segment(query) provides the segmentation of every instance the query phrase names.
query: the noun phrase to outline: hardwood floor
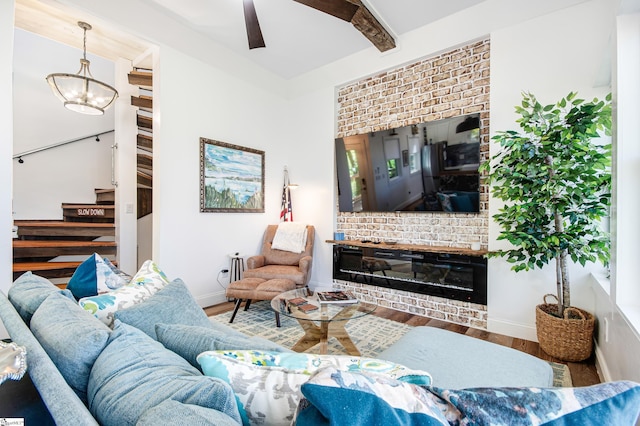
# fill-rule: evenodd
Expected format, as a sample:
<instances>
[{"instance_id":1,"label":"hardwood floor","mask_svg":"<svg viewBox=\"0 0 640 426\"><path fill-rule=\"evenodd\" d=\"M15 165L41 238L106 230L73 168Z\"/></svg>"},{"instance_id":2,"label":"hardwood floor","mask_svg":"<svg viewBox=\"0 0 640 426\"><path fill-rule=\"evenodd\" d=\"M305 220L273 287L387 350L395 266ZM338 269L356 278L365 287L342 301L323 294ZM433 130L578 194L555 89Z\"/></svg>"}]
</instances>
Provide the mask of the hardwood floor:
<instances>
[{"instance_id":1,"label":"hardwood floor","mask_svg":"<svg viewBox=\"0 0 640 426\"><path fill-rule=\"evenodd\" d=\"M574 387L594 385L601 382L595 366L594 356L585 361L576 363L561 361L550 356L540 349L538 343L489 332L425 317L419 316L382 307L378 307L373 314L383 318L414 326L428 326L440 328L455 332L512 348L526 353L544 360L567 364L570 370ZM212 316L232 310L234 305L231 301L203 309L208 316Z\"/></svg>"}]
</instances>

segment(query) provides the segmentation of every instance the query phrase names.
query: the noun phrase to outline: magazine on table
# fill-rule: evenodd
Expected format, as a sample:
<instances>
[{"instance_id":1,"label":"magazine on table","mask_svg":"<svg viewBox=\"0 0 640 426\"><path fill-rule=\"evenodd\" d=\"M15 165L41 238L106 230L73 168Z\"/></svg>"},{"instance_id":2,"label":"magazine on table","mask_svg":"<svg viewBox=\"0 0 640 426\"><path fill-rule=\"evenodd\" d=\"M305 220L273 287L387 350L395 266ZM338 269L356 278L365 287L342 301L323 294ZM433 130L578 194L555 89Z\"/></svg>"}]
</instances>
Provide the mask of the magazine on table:
<instances>
[{"instance_id":1,"label":"magazine on table","mask_svg":"<svg viewBox=\"0 0 640 426\"><path fill-rule=\"evenodd\" d=\"M358 303L358 301L352 292L348 291L336 290L338 291L323 291L317 292L317 296L320 303L348 304Z\"/></svg>"}]
</instances>

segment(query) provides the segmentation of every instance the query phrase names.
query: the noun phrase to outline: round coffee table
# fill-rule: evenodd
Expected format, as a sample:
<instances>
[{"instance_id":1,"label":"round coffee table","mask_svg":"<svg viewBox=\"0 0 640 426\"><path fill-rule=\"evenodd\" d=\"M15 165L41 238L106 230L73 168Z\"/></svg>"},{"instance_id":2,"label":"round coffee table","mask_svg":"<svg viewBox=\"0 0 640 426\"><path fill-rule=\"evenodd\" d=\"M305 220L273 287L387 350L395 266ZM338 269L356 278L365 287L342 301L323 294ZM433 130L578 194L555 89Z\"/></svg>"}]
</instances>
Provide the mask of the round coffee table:
<instances>
[{"instance_id":1,"label":"round coffee table","mask_svg":"<svg viewBox=\"0 0 640 426\"><path fill-rule=\"evenodd\" d=\"M322 303L318 300L317 295L305 288L284 292L273 298L271 302L272 309L281 314L296 319L306 333L291 349L297 352L303 352L320 343L320 354L327 354L327 339L331 336L336 338L350 355L360 356L360 353L346 331L345 326L349 320L365 317L375 311L377 305L359 301L347 304L335 303ZM307 305L318 307L314 310L306 311L288 301L299 298L304 299Z\"/></svg>"}]
</instances>

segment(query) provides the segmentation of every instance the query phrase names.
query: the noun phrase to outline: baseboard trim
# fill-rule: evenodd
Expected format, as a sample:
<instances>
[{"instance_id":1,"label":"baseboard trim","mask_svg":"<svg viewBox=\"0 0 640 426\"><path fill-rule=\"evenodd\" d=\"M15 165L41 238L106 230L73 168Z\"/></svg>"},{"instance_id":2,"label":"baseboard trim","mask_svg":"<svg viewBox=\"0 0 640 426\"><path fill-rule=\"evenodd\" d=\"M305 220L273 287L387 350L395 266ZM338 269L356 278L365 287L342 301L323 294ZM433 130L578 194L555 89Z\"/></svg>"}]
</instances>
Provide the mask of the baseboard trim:
<instances>
[{"instance_id":1,"label":"baseboard trim","mask_svg":"<svg viewBox=\"0 0 640 426\"><path fill-rule=\"evenodd\" d=\"M225 291L221 290L221 291L209 293L194 298L200 307L204 308L223 303L227 301Z\"/></svg>"},{"instance_id":2,"label":"baseboard trim","mask_svg":"<svg viewBox=\"0 0 640 426\"><path fill-rule=\"evenodd\" d=\"M595 360L595 364L597 372L602 382L607 382L612 381L610 371L606 362L606 359L597 342L595 342L594 346Z\"/></svg>"},{"instance_id":3,"label":"baseboard trim","mask_svg":"<svg viewBox=\"0 0 640 426\"><path fill-rule=\"evenodd\" d=\"M536 342L538 341L535 326L530 326L503 320L496 320L489 317L487 321L487 331L494 333L500 334Z\"/></svg>"}]
</instances>

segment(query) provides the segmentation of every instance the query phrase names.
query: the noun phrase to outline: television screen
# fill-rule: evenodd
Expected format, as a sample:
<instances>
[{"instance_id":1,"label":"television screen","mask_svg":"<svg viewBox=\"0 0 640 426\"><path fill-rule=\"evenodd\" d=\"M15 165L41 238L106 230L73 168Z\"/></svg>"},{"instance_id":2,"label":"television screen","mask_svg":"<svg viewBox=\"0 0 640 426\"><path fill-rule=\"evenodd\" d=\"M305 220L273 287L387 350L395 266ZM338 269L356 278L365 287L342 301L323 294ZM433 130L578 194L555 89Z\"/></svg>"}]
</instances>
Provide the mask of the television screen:
<instances>
[{"instance_id":1,"label":"television screen","mask_svg":"<svg viewBox=\"0 0 640 426\"><path fill-rule=\"evenodd\" d=\"M336 165L340 212L392 212L396 211L468 213L479 212L480 116L476 113L382 131L336 139Z\"/></svg>"}]
</instances>

